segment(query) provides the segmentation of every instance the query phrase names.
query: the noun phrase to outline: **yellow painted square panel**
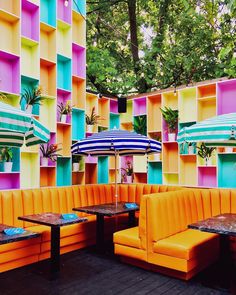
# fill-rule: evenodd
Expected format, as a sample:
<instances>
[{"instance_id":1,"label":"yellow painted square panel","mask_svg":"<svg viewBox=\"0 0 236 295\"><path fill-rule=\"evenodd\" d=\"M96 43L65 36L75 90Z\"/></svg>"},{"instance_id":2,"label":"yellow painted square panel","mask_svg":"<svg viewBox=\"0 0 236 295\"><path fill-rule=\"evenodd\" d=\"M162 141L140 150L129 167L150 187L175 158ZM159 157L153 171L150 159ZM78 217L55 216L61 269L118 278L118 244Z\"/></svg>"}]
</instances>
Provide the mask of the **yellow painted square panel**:
<instances>
[{"instance_id":1,"label":"yellow painted square panel","mask_svg":"<svg viewBox=\"0 0 236 295\"><path fill-rule=\"evenodd\" d=\"M169 92L165 92L161 94L162 96L162 108L166 106L167 107L169 107L173 109L178 109L178 91L176 92L173 91Z\"/></svg>"},{"instance_id":2,"label":"yellow painted square panel","mask_svg":"<svg viewBox=\"0 0 236 295\"><path fill-rule=\"evenodd\" d=\"M39 70L40 66L39 53L39 46L37 45L31 47L22 43L21 50L21 73L26 76L36 78L34 79L39 79Z\"/></svg>"},{"instance_id":3,"label":"yellow painted square panel","mask_svg":"<svg viewBox=\"0 0 236 295\"><path fill-rule=\"evenodd\" d=\"M71 155L71 149L70 151L71 145L71 125L63 125L57 124L57 143L61 145L62 149L60 152L60 154L64 157L70 157Z\"/></svg>"},{"instance_id":4,"label":"yellow painted square panel","mask_svg":"<svg viewBox=\"0 0 236 295\"><path fill-rule=\"evenodd\" d=\"M42 123L46 127L52 132L56 132L56 113L57 107L56 98L45 98L43 101L41 106L40 107L40 117L39 119Z\"/></svg>"},{"instance_id":5,"label":"yellow painted square panel","mask_svg":"<svg viewBox=\"0 0 236 295\"><path fill-rule=\"evenodd\" d=\"M147 128L148 132L159 131L162 129L161 110L160 112L161 102L161 94L157 94L159 95L148 96L147 99Z\"/></svg>"},{"instance_id":6,"label":"yellow painted square panel","mask_svg":"<svg viewBox=\"0 0 236 295\"><path fill-rule=\"evenodd\" d=\"M71 57L72 55L72 51L71 34L71 27L67 25L66 26L64 25L65 23L60 20L58 20L57 23L58 23L57 34L57 53L58 53L64 56Z\"/></svg>"},{"instance_id":7,"label":"yellow painted square panel","mask_svg":"<svg viewBox=\"0 0 236 295\"><path fill-rule=\"evenodd\" d=\"M78 13L74 11L73 12L72 29L72 39L73 43L75 43L85 47L86 45L86 22L83 17Z\"/></svg>"},{"instance_id":8,"label":"yellow painted square panel","mask_svg":"<svg viewBox=\"0 0 236 295\"><path fill-rule=\"evenodd\" d=\"M85 109L86 95L86 81L84 80L79 79L76 77L72 77L72 105L77 108L84 109Z\"/></svg>"},{"instance_id":9,"label":"yellow painted square panel","mask_svg":"<svg viewBox=\"0 0 236 295\"><path fill-rule=\"evenodd\" d=\"M101 120L99 120L99 125L104 127L108 127L109 125L109 102L110 102L108 98L101 98L99 99L98 100L98 115L99 115Z\"/></svg>"},{"instance_id":10,"label":"yellow painted square panel","mask_svg":"<svg viewBox=\"0 0 236 295\"><path fill-rule=\"evenodd\" d=\"M0 12L0 41L1 39L0 46L0 50L9 52L13 54L18 55L20 54L20 23L19 19L12 17L5 13L1 11Z\"/></svg>"},{"instance_id":11,"label":"yellow painted square panel","mask_svg":"<svg viewBox=\"0 0 236 295\"><path fill-rule=\"evenodd\" d=\"M192 122L197 120L197 106L196 91L196 87L192 87L190 88L186 88L179 90L179 122L182 123L188 122Z\"/></svg>"},{"instance_id":12,"label":"yellow painted square panel","mask_svg":"<svg viewBox=\"0 0 236 295\"><path fill-rule=\"evenodd\" d=\"M216 116L216 97L212 98L214 99L208 100L198 100L198 121L201 121L211 117Z\"/></svg>"},{"instance_id":13,"label":"yellow painted square panel","mask_svg":"<svg viewBox=\"0 0 236 295\"><path fill-rule=\"evenodd\" d=\"M185 185L196 186L197 184L197 168L196 170L197 164L197 159L195 155L187 155L183 156L180 156L180 163L179 180L179 184L181 185Z\"/></svg>"},{"instance_id":14,"label":"yellow painted square panel","mask_svg":"<svg viewBox=\"0 0 236 295\"><path fill-rule=\"evenodd\" d=\"M178 175L179 174L168 174L164 173L163 176L163 184L166 185L177 185L179 184Z\"/></svg>"},{"instance_id":15,"label":"yellow painted square panel","mask_svg":"<svg viewBox=\"0 0 236 295\"><path fill-rule=\"evenodd\" d=\"M131 100L127 100L127 109L126 113L121 113L120 116L120 122L122 126L122 123L128 123L133 122L133 101Z\"/></svg>"},{"instance_id":16,"label":"yellow painted square panel","mask_svg":"<svg viewBox=\"0 0 236 295\"><path fill-rule=\"evenodd\" d=\"M163 171L165 173L178 173L178 146L177 142L172 142L170 143L163 143L162 148L162 153Z\"/></svg>"},{"instance_id":17,"label":"yellow painted square panel","mask_svg":"<svg viewBox=\"0 0 236 295\"><path fill-rule=\"evenodd\" d=\"M42 94L46 96L51 96L56 97L56 64L50 63L46 61L41 59L40 62L40 85L42 88Z\"/></svg>"},{"instance_id":18,"label":"yellow painted square panel","mask_svg":"<svg viewBox=\"0 0 236 295\"><path fill-rule=\"evenodd\" d=\"M133 170L136 174L137 172L140 173L146 173L147 171L147 155L143 155L145 156L133 156Z\"/></svg>"},{"instance_id":19,"label":"yellow painted square panel","mask_svg":"<svg viewBox=\"0 0 236 295\"><path fill-rule=\"evenodd\" d=\"M20 16L20 12L21 2L20 0L0 0L0 9L2 9L6 11L19 17Z\"/></svg>"},{"instance_id":20,"label":"yellow painted square panel","mask_svg":"<svg viewBox=\"0 0 236 295\"><path fill-rule=\"evenodd\" d=\"M39 163L39 153L23 153L25 152L21 153L21 157L20 174L21 172L20 179L20 184L21 188L38 188L39 186L39 170L40 172Z\"/></svg>"},{"instance_id":21,"label":"yellow painted square panel","mask_svg":"<svg viewBox=\"0 0 236 295\"><path fill-rule=\"evenodd\" d=\"M51 28L51 27L46 25L46 24L41 23L40 28L40 56L41 58L55 62L56 62L56 30Z\"/></svg>"}]
</instances>

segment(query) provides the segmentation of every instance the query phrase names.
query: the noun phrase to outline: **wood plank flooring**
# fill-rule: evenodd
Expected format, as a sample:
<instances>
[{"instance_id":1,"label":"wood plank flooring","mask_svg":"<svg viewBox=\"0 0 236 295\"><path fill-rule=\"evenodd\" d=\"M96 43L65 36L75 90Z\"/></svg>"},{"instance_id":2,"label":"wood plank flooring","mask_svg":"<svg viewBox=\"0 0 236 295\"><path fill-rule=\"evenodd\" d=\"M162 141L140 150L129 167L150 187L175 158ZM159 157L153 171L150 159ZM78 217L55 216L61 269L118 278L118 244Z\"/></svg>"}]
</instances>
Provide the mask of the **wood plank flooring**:
<instances>
[{"instance_id":1,"label":"wood plank flooring","mask_svg":"<svg viewBox=\"0 0 236 295\"><path fill-rule=\"evenodd\" d=\"M47 280L44 274L38 273L39 269L48 266L48 261L44 261L41 265L35 264L0 274L0 295L84 295L113 295L117 294L128 295L140 295L147 294L152 295L167 294L174 295L180 294L189 295L212 295L227 294L227 292L220 291L210 288L204 287L201 282L201 275L187 282L165 276L157 273L153 273L136 267L121 263L117 257L113 255L111 251L105 254L101 255L95 253L94 248L90 248L73 252L62 256L61 261L62 265L60 278L55 281L51 281Z\"/></svg>"}]
</instances>

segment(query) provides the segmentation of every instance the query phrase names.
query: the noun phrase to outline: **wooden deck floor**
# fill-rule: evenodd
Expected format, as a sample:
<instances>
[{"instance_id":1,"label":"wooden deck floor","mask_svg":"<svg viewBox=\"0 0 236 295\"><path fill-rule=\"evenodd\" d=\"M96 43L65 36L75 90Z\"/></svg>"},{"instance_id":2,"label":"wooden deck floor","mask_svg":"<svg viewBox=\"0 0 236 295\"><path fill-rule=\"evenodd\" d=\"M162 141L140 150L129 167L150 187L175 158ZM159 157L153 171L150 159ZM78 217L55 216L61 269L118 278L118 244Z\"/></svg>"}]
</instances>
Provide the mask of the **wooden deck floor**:
<instances>
[{"instance_id":1,"label":"wooden deck floor","mask_svg":"<svg viewBox=\"0 0 236 295\"><path fill-rule=\"evenodd\" d=\"M168 294L172 295L181 294L187 295L222 294L227 294L226 292L220 291L205 287L201 284L201 275L188 282L175 279L156 273L149 272L142 269L121 263L111 252L103 255L99 255L95 253L93 248L90 248L63 255L61 260L62 264L61 274L59 279L55 281L48 281L44 275L37 273L39 266L38 264L28 266L0 274L0 295L62 295L106 295L120 294L124 295L145 294ZM47 266L47 260L42 265Z\"/></svg>"}]
</instances>

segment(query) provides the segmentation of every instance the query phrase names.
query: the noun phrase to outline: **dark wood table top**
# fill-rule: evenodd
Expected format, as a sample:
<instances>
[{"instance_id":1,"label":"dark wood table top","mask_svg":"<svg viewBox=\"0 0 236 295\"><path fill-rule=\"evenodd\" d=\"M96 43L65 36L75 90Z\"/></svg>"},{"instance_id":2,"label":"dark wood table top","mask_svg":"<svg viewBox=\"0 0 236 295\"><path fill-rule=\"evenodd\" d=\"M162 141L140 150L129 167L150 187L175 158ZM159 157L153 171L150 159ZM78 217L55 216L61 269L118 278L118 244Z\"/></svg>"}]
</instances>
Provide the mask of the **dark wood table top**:
<instances>
[{"instance_id":1,"label":"dark wood table top","mask_svg":"<svg viewBox=\"0 0 236 295\"><path fill-rule=\"evenodd\" d=\"M20 220L26 221L43 225L50 226L54 226L59 227L72 224L78 223L82 222L87 221L87 218L81 218L79 217L75 219L63 219L61 214L48 212L49 213L44 213L28 215L19 217L17 218Z\"/></svg>"},{"instance_id":2,"label":"dark wood table top","mask_svg":"<svg viewBox=\"0 0 236 295\"><path fill-rule=\"evenodd\" d=\"M224 214L218 215L189 225L187 226L192 229L197 229L203 231L227 235L236 236L236 214L226 213Z\"/></svg>"},{"instance_id":3,"label":"dark wood table top","mask_svg":"<svg viewBox=\"0 0 236 295\"><path fill-rule=\"evenodd\" d=\"M132 208L132 209L124 207L127 202L120 202L114 203L116 202L112 203L108 203L95 205L89 206L79 207L71 209L75 211L84 212L89 214L93 214L107 216L111 216L120 214L124 213L128 213L132 211L136 211L139 210L139 206L136 207L138 208Z\"/></svg>"},{"instance_id":4,"label":"dark wood table top","mask_svg":"<svg viewBox=\"0 0 236 295\"><path fill-rule=\"evenodd\" d=\"M33 238L39 237L40 235L39 233L35 233L27 230L25 230L25 232L21 234L12 235L8 235L3 232L5 228L6 229L11 228L16 228L13 226L9 226L4 224L0 224L0 244L5 244L9 243L23 240Z\"/></svg>"}]
</instances>

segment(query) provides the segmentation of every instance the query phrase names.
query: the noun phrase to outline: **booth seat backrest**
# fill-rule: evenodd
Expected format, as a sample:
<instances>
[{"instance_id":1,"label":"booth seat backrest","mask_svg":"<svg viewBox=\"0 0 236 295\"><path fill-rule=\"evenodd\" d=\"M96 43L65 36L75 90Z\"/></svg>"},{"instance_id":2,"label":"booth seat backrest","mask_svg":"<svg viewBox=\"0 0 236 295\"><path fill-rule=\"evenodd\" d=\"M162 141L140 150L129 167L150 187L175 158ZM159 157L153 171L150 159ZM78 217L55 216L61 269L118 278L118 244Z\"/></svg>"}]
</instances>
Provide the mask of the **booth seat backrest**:
<instances>
[{"instance_id":1,"label":"booth seat backrest","mask_svg":"<svg viewBox=\"0 0 236 295\"><path fill-rule=\"evenodd\" d=\"M0 196L0 223L5 223L9 225L20 226L32 226L32 224L18 220L18 216L47 212L55 212L60 213L71 212L73 207L86 206L103 203L107 203L115 201L115 188L114 184L95 184L91 185L82 185L63 187L33 189L19 190L1 191ZM135 202L139 203L140 199L144 194L148 194L165 190L174 189L173 187L143 184L133 184L129 185L118 185L119 196L119 200L129 202Z\"/></svg>"},{"instance_id":2,"label":"booth seat backrest","mask_svg":"<svg viewBox=\"0 0 236 295\"><path fill-rule=\"evenodd\" d=\"M165 193L157 195L156 194L147 196L147 226L149 230L149 242L157 241L187 229L188 225L197 221L204 219L223 213L236 213L236 190L224 189L211 189L207 190L197 189L191 190L182 190Z\"/></svg>"},{"instance_id":3,"label":"booth seat backrest","mask_svg":"<svg viewBox=\"0 0 236 295\"><path fill-rule=\"evenodd\" d=\"M141 243L141 247L146 250L147 240L147 230L148 232L147 223L147 214L149 214L147 211L147 199L149 195L153 195L155 198L159 198L162 194L165 194L165 192L168 192L180 190L189 190L179 186L175 186L155 185L150 186L146 185L138 185L137 190L137 195L139 200L141 200L140 204L139 223L139 236Z\"/></svg>"}]
</instances>

